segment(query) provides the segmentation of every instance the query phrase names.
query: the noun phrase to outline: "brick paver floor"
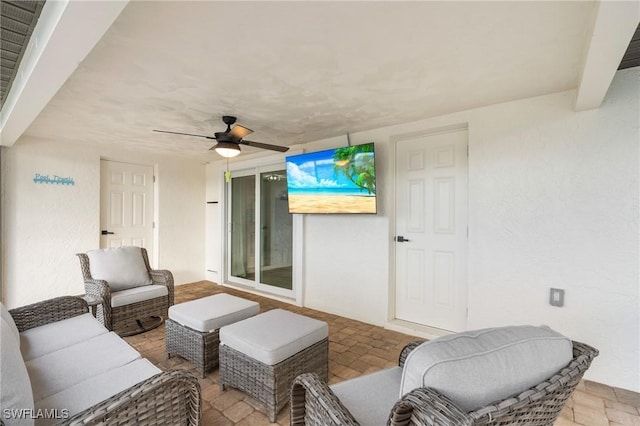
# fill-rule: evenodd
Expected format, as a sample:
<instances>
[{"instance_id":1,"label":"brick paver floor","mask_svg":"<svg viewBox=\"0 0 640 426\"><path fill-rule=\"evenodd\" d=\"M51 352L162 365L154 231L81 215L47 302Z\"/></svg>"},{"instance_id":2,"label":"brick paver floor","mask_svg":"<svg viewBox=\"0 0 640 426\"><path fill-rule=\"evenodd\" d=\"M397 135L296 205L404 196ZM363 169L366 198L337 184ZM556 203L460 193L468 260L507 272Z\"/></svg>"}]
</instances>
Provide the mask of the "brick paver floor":
<instances>
[{"instance_id":1,"label":"brick paver floor","mask_svg":"<svg viewBox=\"0 0 640 426\"><path fill-rule=\"evenodd\" d=\"M357 321L318 311L292 305L217 285L207 281L175 286L175 304L222 292L228 293L259 302L262 312L279 307L325 321L329 324L329 380L330 384L396 365L399 353L406 343L421 339ZM197 377L202 387L203 407L203 422L204 426L251 425L270 425L263 406L254 399L235 389L220 390L218 383L218 369L213 370L202 379L191 363L177 356L167 359L165 349L165 330L163 325L146 333L124 338L138 351L161 369L187 369ZM640 394L588 381L582 381L554 426L570 426L574 425L599 426L640 425ZM288 405L279 413L276 424L289 425Z\"/></svg>"}]
</instances>

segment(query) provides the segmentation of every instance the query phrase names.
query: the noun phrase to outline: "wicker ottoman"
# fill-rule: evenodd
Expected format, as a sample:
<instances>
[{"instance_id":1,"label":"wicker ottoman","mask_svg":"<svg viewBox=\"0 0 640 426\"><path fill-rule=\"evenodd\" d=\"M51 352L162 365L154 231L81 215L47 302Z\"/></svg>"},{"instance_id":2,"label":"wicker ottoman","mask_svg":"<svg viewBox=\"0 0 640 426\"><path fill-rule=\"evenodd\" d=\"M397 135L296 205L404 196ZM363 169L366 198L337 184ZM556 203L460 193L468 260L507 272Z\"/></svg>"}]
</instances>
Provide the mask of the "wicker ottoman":
<instances>
[{"instance_id":1,"label":"wicker ottoman","mask_svg":"<svg viewBox=\"0 0 640 426\"><path fill-rule=\"evenodd\" d=\"M250 301L223 293L171 306L168 311L168 318L166 322L166 346L167 356L178 355L192 362L204 377L207 372L218 364L219 332L220 327L251 317L259 313L259 303Z\"/></svg>"},{"instance_id":2,"label":"wicker ottoman","mask_svg":"<svg viewBox=\"0 0 640 426\"><path fill-rule=\"evenodd\" d=\"M222 390L227 385L245 392L266 405L268 416L271 422L275 422L277 413L286 405L293 380L302 373L311 372L319 374L326 381L328 377L328 327L326 323L281 309L275 309L221 328L220 333L220 383Z\"/></svg>"}]
</instances>

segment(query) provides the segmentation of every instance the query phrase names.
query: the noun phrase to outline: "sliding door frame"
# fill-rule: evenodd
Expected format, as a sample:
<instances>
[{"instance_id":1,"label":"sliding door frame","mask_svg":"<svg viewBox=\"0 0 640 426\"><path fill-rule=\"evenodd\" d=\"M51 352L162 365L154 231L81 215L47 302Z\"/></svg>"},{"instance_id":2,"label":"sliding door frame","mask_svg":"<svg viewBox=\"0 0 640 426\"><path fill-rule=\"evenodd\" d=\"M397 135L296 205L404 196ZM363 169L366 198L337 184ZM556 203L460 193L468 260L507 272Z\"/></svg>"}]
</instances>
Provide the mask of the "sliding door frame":
<instances>
[{"instance_id":1,"label":"sliding door frame","mask_svg":"<svg viewBox=\"0 0 640 426\"><path fill-rule=\"evenodd\" d=\"M254 164L254 162L240 163L231 168L231 179L246 176L254 176L255 192L254 225L255 257L254 261L255 273L255 279L252 280L231 275L231 242L232 234L231 230L232 198L231 181L227 182L223 179L224 185L224 197L226 205L224 220L224 239L222 243L224 256L223 263L224 267L223 278L224 284L237 287L261 294L269 295L301 305L303 300L302 282L303 246L303 216L298 214L292 215L292 289L289 290L266 284L262 284L259 280L260 274L261 245L260 240L260 201L261 191L260 178L262 173L280 170L285 170L284 157Z\"/></svg>"}]
</instances>

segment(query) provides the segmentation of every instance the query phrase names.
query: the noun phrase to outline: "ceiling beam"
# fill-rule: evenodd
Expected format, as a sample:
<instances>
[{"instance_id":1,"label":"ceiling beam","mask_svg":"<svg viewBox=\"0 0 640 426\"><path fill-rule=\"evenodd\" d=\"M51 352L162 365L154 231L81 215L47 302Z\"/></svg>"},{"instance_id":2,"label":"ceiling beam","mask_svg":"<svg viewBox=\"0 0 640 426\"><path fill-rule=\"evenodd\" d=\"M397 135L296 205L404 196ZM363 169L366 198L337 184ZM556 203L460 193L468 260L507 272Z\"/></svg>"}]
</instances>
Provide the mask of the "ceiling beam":
<instances>
[{"instance_id":1,"label":"ceiling beam","mask_svg":"<svg viewBox=\"0 0 640 426\"><path fill-rule=\"evenodd\" d=\"M577 92L574 109L580 111L598 108L601 104L604 98L627 48L640 21L640 3L636 1L604 1L599 1L592 34L585 57L585 62Z\"/></svg>"},{"instance_id":2,"label":"ceiling beam","mask_svg":"<svg viewBox=\"0 0 640 426\"><path fill-rule=\"evenodd\" d=\"M14 81L0 112L0 146L12 146L24 132L101 38L127 4L129 0L103 1L79 1L64 0L60 1L46 1L19 67Z\"/></svg>"}]
</instances>

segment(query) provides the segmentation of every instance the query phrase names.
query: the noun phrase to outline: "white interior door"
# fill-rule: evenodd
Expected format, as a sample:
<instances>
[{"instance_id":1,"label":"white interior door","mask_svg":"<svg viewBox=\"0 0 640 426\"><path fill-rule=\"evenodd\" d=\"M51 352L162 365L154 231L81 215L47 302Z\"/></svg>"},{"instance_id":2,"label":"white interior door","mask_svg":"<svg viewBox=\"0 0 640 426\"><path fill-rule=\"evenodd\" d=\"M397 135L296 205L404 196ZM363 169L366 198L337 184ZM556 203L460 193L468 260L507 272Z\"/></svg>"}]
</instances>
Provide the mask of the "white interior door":
<instances>
[{"instance_id":1,"label":"white interior door","mask_svg":"<svg viewBox=\"0 0 640 426\"><path fill-rule=\"evenodd\" d=\"M101 160L101 248L124 246L137 246L146 248L151 260L153 257L153 198L154 194L153 183L153 166L148 166Z\"/></svg>"},{"instance_id":2,"label":"white interior door","mask_svg":"<svg viewBox=\"0 0 640 426\"><path fill-rule=\"evenodd\" d=\"M396 318L407 321L450 331L462 331L466 328L467 306L467 223L468 185L467 130L458 130L399 141L396 145L396 301Z\"/></svg>"}]
</instances>

